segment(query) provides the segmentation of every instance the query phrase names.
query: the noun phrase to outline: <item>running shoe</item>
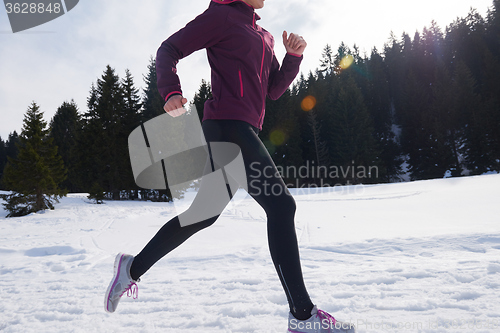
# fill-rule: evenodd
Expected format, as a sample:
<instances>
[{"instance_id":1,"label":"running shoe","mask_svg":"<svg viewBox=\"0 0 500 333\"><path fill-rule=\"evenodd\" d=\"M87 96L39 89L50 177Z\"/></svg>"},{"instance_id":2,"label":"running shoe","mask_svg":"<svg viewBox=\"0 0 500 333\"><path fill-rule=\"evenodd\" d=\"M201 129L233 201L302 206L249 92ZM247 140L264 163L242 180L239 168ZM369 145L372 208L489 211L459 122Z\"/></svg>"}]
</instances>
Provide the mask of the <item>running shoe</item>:
<instances>
[{"instance_id":1,"label":"running shoe","mask_svg":"<svg viewBox=\"0 0 500 333\"><path fill-rule=\"evenodd\" d=\"M122 296L127 293L128 298L132 296L135 300L138 295L138 288L136 284L140 279L136 281L131 278L130 273L130 268L134 259L134 256L120 253L115 257L114 268L114 274L106 292L104 303L105 311L110 313L114 313Z\"/></svg>"}]
</instances>

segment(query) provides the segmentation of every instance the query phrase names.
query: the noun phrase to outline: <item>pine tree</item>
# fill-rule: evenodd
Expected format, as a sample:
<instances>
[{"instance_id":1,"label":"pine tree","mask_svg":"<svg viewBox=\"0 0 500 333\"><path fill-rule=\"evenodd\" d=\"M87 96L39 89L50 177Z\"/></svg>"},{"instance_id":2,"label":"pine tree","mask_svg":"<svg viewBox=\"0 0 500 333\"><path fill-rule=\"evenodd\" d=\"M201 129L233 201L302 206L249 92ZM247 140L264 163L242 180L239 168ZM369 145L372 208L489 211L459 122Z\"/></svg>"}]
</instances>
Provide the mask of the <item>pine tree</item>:
<instances>
[{"instance_id":1,"label":"pine tree","mask_svg":"<svg viewBox=\"0 0 500 333\"><path fill-rule=\"evenodd\" d=\"M307 84L308 88L301 101L301 111L304 123L303 131L308 132L310 151L306 160L316 167L324 167L320 170L324 170L330 166L330 158L329 151L326 140L325 122L328 115L328 108L325 103L328 92L328 83L335 79L332 73L326 75L326 80L322 78L317 71L316 77L311 71L308 77ZM312 174L311 172L309 183L318 186L324 186L327 176L324 172Z\"/></svg>"},{"instance_id":2,"label":"pine tree","mask_svg":"<svg viewBox=\"0 0 500 333\"><path fill-rule=\"evenodd\" d=\"M87 198L94 201L97 204L102 204L105 198L105 194L104 189L100 186L98 182L94 182L90 188L88 197Z\"/></svg>"},{"instance_id":3,"label":"pine tree","mask_svg":"<svg viewBox=\"0 0 500 333\"><path fill-rule=\"evenodd\" d=\"M394 120L397 125L400 117L399 113L403 108L404 88L409 68L412 51L412 41L408 34L403 33L401 42L396 41L395 37L392 35L391 40L391 44L385 45L384 52L384 63L387 69L387 76L390 93L390 98L391 108L394 112Z\"/></svg>"},{"instance_id":4,"label":"pine tree","mask_svg":"<svg viewBox=\"0 0 500 333\"><path fill-rule=\"evenodd\" d=\"M462 134L463 142L463 147L459 150L464 156L466 168L473 174L480 174L486 172L492 164L491 157L489 153L489 142L488 133L484 131L489 127L487 118L485 115L485 106L480 96L475 92L477 84L471 72L467 66L463 61L459 61L455 68L454 81L457 97L457 111L460 116L463 130Z\"/></svg>"},{"instance_id":5,"label":"pine tree","mask_svg":"<svg viewBox=\"0 0 500 333\"><path fill-rule=\"evenodd\" d=\"M14 193L4 196L6 209L10 212L8 216L20 216L46 209L54 209L53 203L66 194L66 191L60 189L59 185L66 178L66 171L62 159L58 154L52 138L48 136L49 132L46 123L43 119L43 115L37 104L33 102L26 112L20 137L19 151L16 158L9 158L5 169L3 181L7 188Z\"/></svg>"},{"instance_id":6,"label":"pine tree","mask_svg":"<svg viewBox=\"0 0 500 333\"><path fill-rule=\"evenodd\" d=\"M322 54L322 58L320 61L320 68L321 72L323 72L328 76L333 74L335 70L335 66L334 59L333 51L330 45L328 43L324 48Z\"/></svg>"},{"instance_id":7,"label":"pine tree","mask_svg":"<svg viewBox=\"0 0 500 333\"><path fill-rule=\"evenodd\" d=\"M78 184L85 192L89 191L92 184L96 182L103 188L108 195L114 199L119 199L122 188L122 169L123 161L120 157L123 151L121 136L123 132L122 127L122 114L126 108L123 88L118 77L113 69L108 65L101 78L97 80L96 85L92 84L87 104L88 110L83 116L83 126L77 138L76 151L76 158L79 170Z\"/></svg>"},{"instance_id":8,"label":"pine tree","mask_svg":"<svg viewBox=\"0 0 500 333\"><path fill-rule=\"evenodd\" d=\"M6 156L9 157L13 158L17 156L18 152L18 144L20 143L20 139L18 134L15 130L13 132L9 134L8 139L5 143L5 146Z\"/></svg>"},{"instance_id":9,"label":"pine tree","mask_svg":"<svg viewBox=\"0 0 500 333\"><path fill-rule=\"evenodd\" d=\"M200 121L203 119L204 105L207 100L212 97L211 88L209 83L208 83L204 80L203 79L200 85L200 86L193 99L193 104L195 105Z\"/></svg>"},{"instance_id":10,"label":"pine tree","mask_svg":"<svg viewBox=\"0 0 500 333\"><path fill-rule=\"evenodd\" d=\"M338 93L334 98L334 108L332 111L332 134L330 148L333 164L342 170L347 171L345 175L339 174L340 178L345 182L351 183L368 182L377 181L377 175L369 175L366 171L364 174L352 173L353 168L359 170L360 167L365 170L380 168L379 156L380 152L374 139L372 123L365 104L360 90L352 77L346 75L341 78L341 82L338 89Z\"/></svg>"},{"instance_id":11,"label":"pine tree","mask_svg":"<svg viewBox=\"0 0 500 333\"><path fill-rule=\"evenodd\" d=\"M493 54L491 51L487 50L483 52L482 70L484 81L484 87L482 92L482 96L485 108L482 116L485 120L486 124L483 130L487 134L488 152L490 162L487 168L490 171L500 171L500 54ZM500 49L496 50L500 53Z\"/></svg>"},{"instance_id":12,"label":"pine tree","mask_svg":"<svg viewBox=\"0 0 500 333\"><path fill-rule=\"evenodd\" d=\"M163 107L165 103L158 91L157 84L156 63L155 59L151 56L150 61L148 68L148 74L144 77L144 81L146 85L143 96L143 106L141 118L141 122L145 122L155 117L164 113Z\"/></svg>"},{"instance_id":13,"label":"pine tree","mask_svg":"<svg viewBox=\"0 0 500 333\"><path fill-rule=\"evenodd\" d=\"M20 142L19 136L16 131L13 131L13 132L9 134L7 141L5 141L4 146L4 162L3 166L0 170L0 189L3 189L7 190L6 186L3 183L3 175L5 167L7 164L9 156L10 158L14 158L17 156L18 152L18 146Z\"/></svg>"},{"instance_id":14,"label":"pine tree","mask_svg":"<svg viewBox=\"0 0 500 333\"><path fill-rule=\"evenodd\" d=\"M493 0L493 6L489 9L488 13L487 22L487 36L486 36L490 50L496 55L498 60L500 61L500 0Z\"/></svg>"},{"instance_id":15,"label":"pine tree","mask_svg":"<svg viewBox=\"0 0 500 333\"><path fill-rule=\"evenodd\" d=\"M321 125L317 118L316 111L312 108L308 113L308 122L310 127L313 134L313 138L316 156L316 160L317 166L329 166L329 161L328 148L325 143L322 139L321 132Z\"/></svg>"},{"instance_id":16,"label":"pine tree","mask_svg":"<svg viewBox=\"0 0 500 333\"><path fill-rule=\"evenodd\" d=\"M484 73L483 65L485 54L489 50L485 38L486 26L483 18L478 14L476 10L472 9L466 18L460 18L453 22L447 29L447 33L445 38L447 57L447 61L452 64L456 64L460 61L464 63L468 67L477 83L476 91L479 92L486 87L484 83Z\"/></svg>"},{"instance_id":17,"label":"pine tree","mask_svg":"<svg viewBox=\"0 0 500 333\"><path fill-rule=\"evenodd\" d=\"M80 120L80 126L76 132L75 141L76 141L71 150L71 154L74 160L74 165L72 166L77 171L74 175L75 178L70 180L83 192L90 192L90 186L96 179L92 175L98 176L97 175L98 170L94 166L90 155L92 152L92 146L94 142L90 133L90 110L95 114L95 108L97 101L97 91L94 83L92 83L89 96L87 99L87 105L88 111L84 114L82 116Z\"/></svg>"},{"instance_id":18,"label":"pine tree","mask_svg":"<svg viewBox=\"0 0 500 333\"><path fill-rule=\"evenodd\" d=\"M375 47L367 64L368 87L365 100L374 126L374 135L376 140L379 144L381 151L380 160L388 174L378 174L382 181L389 181L397 179L401 172L402 159L399 145L393 129L394 122L393 105L391 102L390 85L388 77L388 68L382 57Z\"/></svg>"},{"instance_id":19,"label":"pine tree","mask_svg":"<svg viewBox=\"0 0 500 333\"><path fill-rule=\"evenodd\" d=\"M277 100L266 99L266 114L262 130L259 135L276 165L280 167L285 171L288 167L299 167L302 163L302 156L300 130L298 129L299 125L295 100L291 95L290 89L288 90ZM289 174L284 171L283 177L286 184L295 186L300 180L295 179L293 174Z\"/></svg>"},{"instance_id":20,"label":"pine tree","mask_svg":"<svg viewBox=\"0 0 500 333\"><path fill-rule=\"evenodd\" d=\"M297 136L297 141L300 145L297 151L286 156L294 156L300 152L302 157L297 158L295 166L298 167L302 165L311 165L317 161L316 147L315 144L314 132L311 128L309 111L313 109L316 117L316 122L318 126L322 126L325 114L328 111L324 102L327 94L327 86L328 82L334 79L334 73L327 74L325 77L318 75L316 78L310 71L307 80L302 73L299 80L295 86L296 91L290 98L291 108L295 116L293 134ZM306 184L315 185L321 180L311 175L307 178L301 178L299 183ZM325 131L323 126L321 136L315 137L324 143ZM323 161L328 158L322 155L321 161L327 165L331 162L329 160ZM291 180L296 182L298 180Z\"/></svg>"},{"instance_id":21,"label":"pine tree","mask_svg":"<svg viewBox=\"0 0 500 333\"><path fill-rule=\"evenodd\" d=\"M50 123L50 137L54 139L54 143L58 148L58 154L62 157L64 164L68 169L68 177L62 184L63 187L68 189L71 192L79 192L80 188L76 185L74 181L78 172L75 168L74 151L74 147L76 144L76 139L77 133L81 126L81 116L79 115L77 106L73 100L70 102L64 102L57 110Z\"/></svg>"},{"instance_id":22,"label":"pine tree","mask_svg":"<svg viewBox=\"0 0 500 333\"><path fill-rule=\"evenodd\" d=\"M433 19L429 28L424 28L422 38L422 42L424 46L425 57L429 64L429 80L431 83L434 78L434 74L438 66L443 63L444 55L444 37L443 33L441 29Z\"/></svg>"},{"instance_id":23,"label":"pine tree","mask_svg":"<svg viewBox=\"0 0 500 333\"><path fill-rule=\"evenodd\" d=\"M404 91L404 96L402 99L402 106L399 112L399 120L401 127L401 138L402 150L408 157L409 170L413 180L420 179L424 179L421 166L429 157L425 150L429 147L429 130L424 124L425 112L428 108L430 103L430 96L425 87L418 79L417 77L411 70L406 80Z\"/></svg>"},{"instance_id":24,"label":"pine tree","mask_svg":"<svg viewBox=\"0 0 500 333\"><path fill-rule=\"evenodd\" d=\"M352 54L348 46L346 46L344 42L341 42L340 46L338 47L337 52L334 58L334 63L335 69L334 73L337 75L341 73L344 69L346 69L345 63L346 59L348 64L349 62L348 56Z\"/></svg>"},{"instance_id":25,"label":"pine tree","mask_svg":"<svg viewBox=\"0 0 500 333\"><path fill-rule=\"evenodd\" d=\"M462 130L459 111L457 87L451 76L445 66L441 65L436 70L436 77L432 88L433 96L433 100L429 111L432 118L433 125L431 129L431 134L435 139L432 145L434 156L432 160L433 166L429 165L429 173L425 178L436 178L444 176L447 171L451 171L453 176L460 176L462 173L462 162L459 153L459 149L462 145Z\"/></svg>"},{"instance_id":26,"label":"pine tree","mask_svg":"<svg viewBox=\"0 0 500 333\"><path fill-rule=\"evenodd\" d=\"M120 115L120 122L121 126L117 142L118 155L117 168L117 175L121 180L120 189L127 190L129 199L131 197L137 198L136 191L132 193L132 189L137 190L138 188L135 183L130 163L128 149L128 138L131 132L140 125L140 114L142 106L141 99L139 95L139 89L136 88L134 84L133 78L129 70L127 69L124 78L121 83L124 94L124 107Z\"/></svg>"}]
</instances>

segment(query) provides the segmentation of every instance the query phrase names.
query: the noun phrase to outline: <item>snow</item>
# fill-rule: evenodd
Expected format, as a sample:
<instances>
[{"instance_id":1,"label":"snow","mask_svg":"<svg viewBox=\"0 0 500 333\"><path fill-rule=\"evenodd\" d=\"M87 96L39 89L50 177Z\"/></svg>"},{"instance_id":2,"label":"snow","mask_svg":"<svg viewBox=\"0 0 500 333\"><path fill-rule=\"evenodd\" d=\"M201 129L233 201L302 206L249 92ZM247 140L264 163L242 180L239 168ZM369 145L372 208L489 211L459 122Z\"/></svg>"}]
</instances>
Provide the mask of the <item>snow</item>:
<instances>
[{"instance_id":1,"label":"snow","mask_svg":"<svg viewBox=\"0 0 500 333\"><path fill-rule=\"evenodd\" d=\"M213 226L200 232L160 261L140 279L138 300L123 298L115 314L106 314L103 307L105 291L112 275L114 258L117 252L137 253L165 222L176 214L173 204L132 201L108 201L102 205L91 204L84 194L71 194L61 200L54 210L18 218L5 218L6 212L0 209L0 332L286 332L288 305L269 255L264 211L242 192L238 192L237 205L228 208ZM305 280L313 302L340 320L355 322L360 332L500 332L500 174L381 185L340 187L314 190L292 189L297 205L296 225ZM189 192L182 203L186 208L195 193Z\"/></svg>"}]
</instances>

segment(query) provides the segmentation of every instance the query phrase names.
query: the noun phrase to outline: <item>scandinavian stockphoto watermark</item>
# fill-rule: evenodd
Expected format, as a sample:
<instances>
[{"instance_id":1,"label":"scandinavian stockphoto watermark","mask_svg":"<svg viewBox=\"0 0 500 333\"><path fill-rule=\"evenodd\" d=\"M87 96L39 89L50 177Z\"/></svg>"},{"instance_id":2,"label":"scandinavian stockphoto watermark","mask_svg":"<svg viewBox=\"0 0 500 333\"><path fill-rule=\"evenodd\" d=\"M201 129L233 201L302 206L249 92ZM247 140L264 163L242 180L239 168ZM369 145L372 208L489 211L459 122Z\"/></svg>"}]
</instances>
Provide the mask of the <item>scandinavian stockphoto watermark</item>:
<instances>
[{"instance_id":1,"label":"scandinavian stockphoto watermark","mask_svg":"<svg viewBox=\"0 0 500 333\"><path fill-rule=\"evenodd\" d=\"M65 14L74 8L78 4L79 0L26 0L22 1L8 0L4 0L5 7L13 33L15 33L29 29L43 24L53 20Z\"/></svg>"},{"instance_id":2,"label":"scandinavian stockphoto watermark","mask_svg":"<svg viewBox=\"0 0 500 333\"><path fill-rule=\"evenodd\" d=\"M235 193L240 187L253 196L290 194L289 187L298 189L300 194L324 193L324 189L333 194L352 194L351 187L339 183L339 178L349 177L359 179L378 177L378 168L351 165L346 167L317 167L312 163L297 167L278 168L278 173L274 175L274 167L267 165L262 167L256 161L250 165L247 173L240 147L231 142L206 142L195 105L191 104L185 114L179 117L172 117L166 113L156 117L138 126L129 136L129 155L136 184L141 188L160 190L170 189L174 199L174 206L180 213L178 217L181 226L188 226L218 216L231 201L234 205L243 198L235 199ZM198 192L189 208L185 211L186 201L176 200L176 194L180 194L197 183L200 184ZM321 182L306 185L302 182L295 184L289 183L284 186L274 178L310 179L321 175ZM355 195L365 190L362 186L352 186ZM307 189L308 193L301 193Z\"/></svg>"},{"instance_id":3,"label":"scandinavian stockphoto watermark","mask_svg":"<svg viewBox=\"0 0 500 333\"><path fill-rule=\"evenodd\" d=\"M297 166L293 165L284 167L279 165L275 169L271 166L267 166L261 167L259 162L254 162L250 164L249 185L249 193L257 195L280 195L285 189L279 184L267 181L267 179L276 178L281 178L286 180L286 188L292 188L296 189L296 193L301 195L308 194L324 194L328 193L343 194L349 193L360 194L365 191L362 185L355 186L351 190L350 186L355 184L351 182L354 178L358 182L362 182L379 178L379 170L377 166L372 166L356 165L353 160L351 165L341 166L317 166L314 161L306 161L303 165ZM309 183L308 180L315 180Z\"/></svg>"}]
</instances>

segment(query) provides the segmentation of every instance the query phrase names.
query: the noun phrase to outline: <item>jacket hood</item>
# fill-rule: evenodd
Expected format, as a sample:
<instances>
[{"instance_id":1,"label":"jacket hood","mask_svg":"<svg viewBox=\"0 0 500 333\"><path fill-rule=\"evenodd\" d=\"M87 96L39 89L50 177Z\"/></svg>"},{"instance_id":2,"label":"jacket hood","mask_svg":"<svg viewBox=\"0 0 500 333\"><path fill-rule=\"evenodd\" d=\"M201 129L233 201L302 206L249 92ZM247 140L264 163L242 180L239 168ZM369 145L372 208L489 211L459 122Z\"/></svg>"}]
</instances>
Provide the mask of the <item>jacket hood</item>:
<instances>
[{"instance_id":1,"label":"jacket hood","mask_svg":"<svg viewBox=\"0 0 500 333\"><path fill-rule=\"evenodd\" d=\"M211 0L211 2L219 4L225 5L233 3L239 2L247 6L251 9L255 16L255 20L259 20L261 19L259 15L256 12L255 14L254 8L250 5L241 0Z\"/></svg>"}]
</instances>

